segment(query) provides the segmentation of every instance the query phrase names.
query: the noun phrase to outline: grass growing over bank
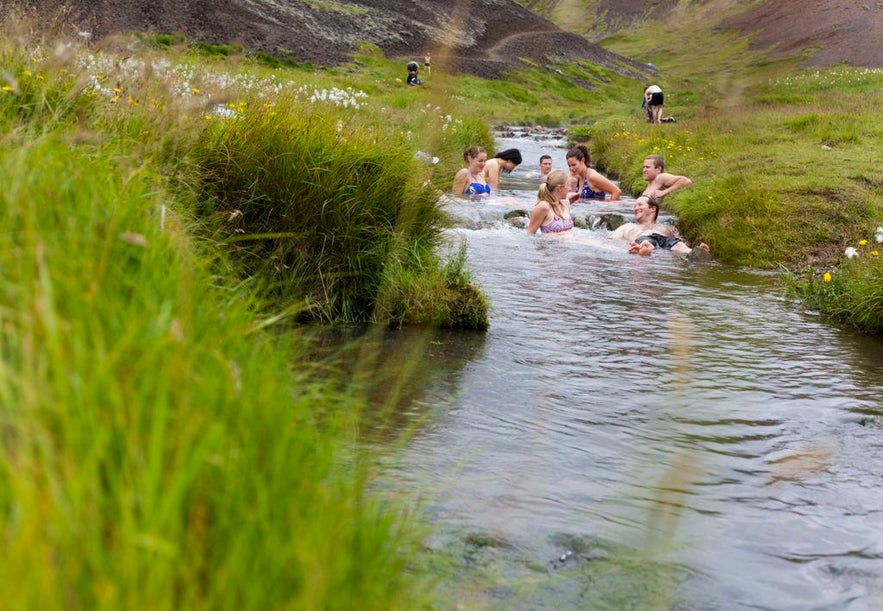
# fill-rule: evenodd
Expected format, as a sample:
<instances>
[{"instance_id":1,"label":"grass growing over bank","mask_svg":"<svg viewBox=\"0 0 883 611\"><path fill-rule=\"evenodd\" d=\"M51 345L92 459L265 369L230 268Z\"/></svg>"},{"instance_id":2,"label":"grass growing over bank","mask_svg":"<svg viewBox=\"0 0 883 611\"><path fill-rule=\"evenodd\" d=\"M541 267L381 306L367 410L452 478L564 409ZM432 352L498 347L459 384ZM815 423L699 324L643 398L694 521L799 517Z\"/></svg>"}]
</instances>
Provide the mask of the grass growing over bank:
<instances>
[{"instance_id":1,"label":"grass growing over bank","mask_svg":"<svg viewBox=\"0 0 883 611\"><path fill-rule=\"evenodd\" d=\"M194 243L182 226L161 227L162 209L173 201L156 183L152 168L128 168L114 147L99 154L74 147L50 134L2 151L0 171L7 178L1 195L0 306L3 327L0 396L3 443L0 455L0 514L6 550L0 563L0 578L7 600L23 608L298 608L407 607L411 603L400 549L407 544L399 515L365 495L367 470L349 437L358 406L323 383L290 369L307 347L288 334L276 338L260 332L253 294L219 281L213 256Z\"/></svg>"},{"instance_id":2,"label":"grass growing over bank","mask_svg":"<svg viewBox=\"0 0 883 611\"><path fill-rule=\"evenodd\" d=\"M298 309L301 318L326 321L366 321L423 322L482 329L487 326L487 306L478 291L464 292L469 281L459 273L445 272L436 254L446 218L436 203L437 193L425 185L430 175L425 163L415 159L406 142L377 138L373 131L355 126L343 129L336 118L280 97L271 107L237 113L233 120L215 121L195 146L194 157L199 178L199 216L214 219L218 228L212 232L232 244L244 276L264 278L274 299ZM419 301L438 305L434 312L409 306ZM463 309L464 316L443 317L454 308Z\"/></svg>"},{"instance_id":3,"label":"grass growing over bank","mask_svg":"<svg viewBox=\"0 0 883 611\"><path fill-rule=\"evenodd\" d=\"M357 434L363 403L358 392L308 360L311 348L296 330L278 326L279 319L315 307L281 290L287 287L260 265L253 274L233 237L246 236L242 243L265 243L261 236L223 231L233 200L214 197L209 186L236 176L207 163L222 156L212 145L241 125L252 124L250 135L273 141L259 129L278 91L262 76L245 75L229 88L208 93L216 74L184 68L159 57L104 57L11 33L0 41L0 174L5 178L0 197L0 429L0 524L6 545L0 567L5 599L22 608L408 608L421 603L420 584L405 568L417 537L404 514L367 493L371 472ZM345 284L337 296L316 307L329 317L346 315L348 298L355 316L448 324L457 317L479 327L487 305L469 279L462 255L446 262L432 255L440 227L434 208L410 211L404 200L426 202L422 182L407 179L416 166L410 157L390 171L390 154L410 150L379 135L358 158L367 170L323 185L338 188L345 178L362 181L365 191L376 190L374 208L340 212L331 237L373 229L381 254L338 276L372 273L374 293L351 297ZM317 98L313 103L318 132L304 142L333 169L340 155L338 120L350 136L368 129L348 115L354 108ZM277 157L296 156L300 150L277 138ZM283 173L270 176L291 186L306 176ZM326 209L350 201L351 195L323 200ZM321 98L319 89L300 93ZM445 302L442 291L458 294Z\"/></svg>"}]
</instances>

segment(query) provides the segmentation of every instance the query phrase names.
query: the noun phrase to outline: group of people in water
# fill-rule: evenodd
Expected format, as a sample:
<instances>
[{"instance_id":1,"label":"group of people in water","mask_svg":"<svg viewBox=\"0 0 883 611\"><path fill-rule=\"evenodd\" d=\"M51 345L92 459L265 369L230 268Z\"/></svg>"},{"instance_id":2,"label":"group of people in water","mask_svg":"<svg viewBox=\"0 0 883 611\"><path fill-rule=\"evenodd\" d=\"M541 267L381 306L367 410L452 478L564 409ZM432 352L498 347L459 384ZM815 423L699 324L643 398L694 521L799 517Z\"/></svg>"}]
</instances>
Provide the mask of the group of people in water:
<instances>
[{"instance_id":1,"label":"group of people in water","mask_svg":"<svg viewBox=\"0 0 883 611\"><path fill-rule=\"evenodd\" d=\"M565 154L568 170L554 169L551 155L542 155L539 160L540 183L536 202L531 212L527 228L528 234L566 234L574 228L574 222L571 213L571 205L580 200L619 200L622 193L619 187L591 166L591 157L587 147L579 143ZM624 224L609 234L610 239L629 240L629 253L648 256L656 249L663 249L682 254L707 254L710 250L704 243L692 249L680 236L675 225L658 222L659 206L664 197L676 189L689 185L692 181L686 177L665 172L664 158L658 155L650 155L643 160L642 177L648 183L634 205L634 222ZM452 192L459 197L482 198L498 190L501 173L510 172L523 161L519 149L509 149L499 152L490 160L484 147L474 146L466 149L464 156L465 167L458 171L454 178Z\"/></svg>"}]
</instances>

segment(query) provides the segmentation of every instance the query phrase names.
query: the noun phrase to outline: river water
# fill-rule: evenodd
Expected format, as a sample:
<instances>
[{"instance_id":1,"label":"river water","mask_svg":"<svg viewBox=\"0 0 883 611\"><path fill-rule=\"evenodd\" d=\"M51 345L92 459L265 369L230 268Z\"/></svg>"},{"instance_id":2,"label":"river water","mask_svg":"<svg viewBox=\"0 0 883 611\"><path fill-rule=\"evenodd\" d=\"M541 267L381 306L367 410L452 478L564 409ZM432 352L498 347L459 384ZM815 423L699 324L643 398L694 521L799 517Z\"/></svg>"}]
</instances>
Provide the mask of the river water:
<instances>
[{"instance_id":1,"label":"river water","mask_svg":"<svg viewBox=\"0 0 883 611\"><path fill-rule=\"evenodd\" d=\"M500 139L499 148L520 147L526 161L503 183L505 200L463 205L462 216L481 220L450 231L451 244L466 243L470 270L493 304L488 333L397 334L394 345L423 341L418 368L431 375L404 399L401 411L415 426L405 446L388 458L381 478L387 488L416 503L435 529L427 539L427 553L437 559L441 608L556 609L874 609L883 607L883 345L840 328L783 300L775 275L711 262L692 262L666 251L646 258L627 254L625 244L610 242L606 229L575 229L570 240L533 236L501 220L506 209L531 207L536 196L538 154L553 153L556 168L566 169L560 140ZM579 205L576 213L631 212L630 197L619 203Z\"/></svg>"}]
</instances>

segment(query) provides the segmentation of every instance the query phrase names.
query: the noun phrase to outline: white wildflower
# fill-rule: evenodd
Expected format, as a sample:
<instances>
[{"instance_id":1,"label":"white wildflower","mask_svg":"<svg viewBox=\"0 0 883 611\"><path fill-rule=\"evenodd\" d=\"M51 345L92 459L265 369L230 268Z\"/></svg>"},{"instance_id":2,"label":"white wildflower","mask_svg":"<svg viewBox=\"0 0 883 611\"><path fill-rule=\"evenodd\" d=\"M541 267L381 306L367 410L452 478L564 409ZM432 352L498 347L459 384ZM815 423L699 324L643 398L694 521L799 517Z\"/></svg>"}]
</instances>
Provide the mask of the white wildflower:
<instances>
[{"instance_id":1,"label":"white wildflower","mask_svg":"<svg viewBox=\"0 0 883 611\"><path fill-rule=\"evenodd\" d=\"M850 259L860 256L857 250L853 247L847 247L845 251L845 256Z\"/></svg>"}]
</instances>

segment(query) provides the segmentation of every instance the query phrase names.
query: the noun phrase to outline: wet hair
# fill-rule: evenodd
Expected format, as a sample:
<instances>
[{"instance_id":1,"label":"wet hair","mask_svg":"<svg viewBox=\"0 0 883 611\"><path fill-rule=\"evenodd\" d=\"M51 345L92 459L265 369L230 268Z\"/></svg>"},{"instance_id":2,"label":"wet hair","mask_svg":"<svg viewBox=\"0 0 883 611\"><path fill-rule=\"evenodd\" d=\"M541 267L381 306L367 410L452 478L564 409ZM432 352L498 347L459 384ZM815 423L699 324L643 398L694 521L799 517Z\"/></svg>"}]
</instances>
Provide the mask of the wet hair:
<instances>
[{"instance_id":1,"label":"wet hair","mask_svg":"<svg viewBox=\"0 0 883 611\"><path fill-rule=\"evenodd\" d=\"M591 164L591 157L588 148L582 144L578 144L569 150L566 155L566 159L573 158L582 161L589 167Z\"/></svg>"},{"instance_id":2,"label":"wet hair","mask_svg":"<svg viewBox=\"0 0 883 611\"><path fill-rule=\"evenodd\" d=\"M469 160L473 159L482 153L486 153L486 151L483 147L479 146L473 146L466 148L463 154L463 158L467 165L469 164Z\"/></svg>"},{"instance_id":3,"label":"wet hair","mask_svg":"<svg viewBox=\"0 0 883 611\"><path fill-rule=\"evenodd\" d=\"M540 156L539 161L541 163L546 159L550 159L551 161L552 157L551 156L547 154L544 154Z\"/></svg>"},{"instance_id":4,"label":"wet hair","mask_svg":"<svg viewBox=\"0 0 883 611\"><path fill-rule=\"evenodd\" d=\"M646 157L645 156L645 160L651 160L656 168L660 168L660 171L664 171L665 164L663 156L657 155L650 155Z\"/></svg>"},{"instance_id":5,"label":"wet hair","mask_svg":"<svg viewBox=\"0 0 883 611\"><path fill-rule=\"evenodd\" d=\"M509 161L513 162L516 166L522 163L522 157L519 149L512 148L514 149L507 149L498 153L493 157L501 159L505 161Z\"/></svg>"},{"instance_id":6,"label":"wet hair","mask_svg":"<svg viewBox=\"0 0 883 611\"><path fill-rule=\"evenodd\" d=\"M410 71L414 71L414 72L418 71L419 67L418 63L415 61L409 61L407 65L407 70Z\"/></svg>"},{"instance_id":7,"label":"wet hair","mask_svg":"<svg viewBox=\"0 0 883 611\"><path fill-rule=\"evenodd\" d=\"M558 198L555 197L554 192L558 186L567 184L569 177L568 171L560 170L552 170L547 176L545 180L540 184L537 196L538 201L547 201L560 216L562 214L561 205Z\"/></svg>"}]
</instances>

